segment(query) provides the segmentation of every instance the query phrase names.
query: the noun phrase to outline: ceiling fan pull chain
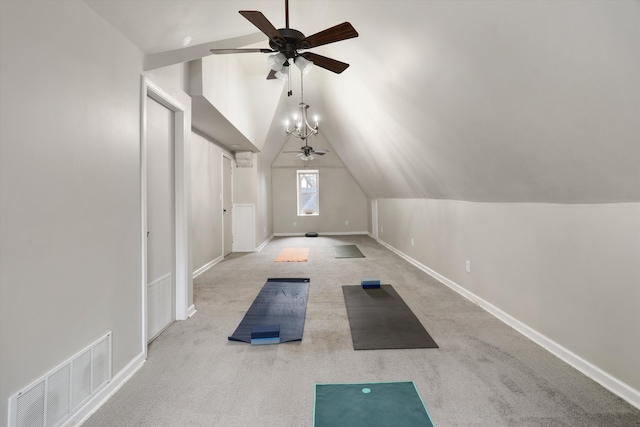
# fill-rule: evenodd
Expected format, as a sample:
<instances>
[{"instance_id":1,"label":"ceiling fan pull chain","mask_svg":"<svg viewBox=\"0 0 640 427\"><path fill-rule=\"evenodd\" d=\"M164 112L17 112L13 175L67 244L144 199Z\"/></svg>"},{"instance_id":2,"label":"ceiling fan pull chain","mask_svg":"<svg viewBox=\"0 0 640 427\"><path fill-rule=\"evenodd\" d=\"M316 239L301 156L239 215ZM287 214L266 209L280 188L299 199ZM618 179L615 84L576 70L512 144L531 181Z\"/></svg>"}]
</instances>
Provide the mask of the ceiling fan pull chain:
<instances>
[{"instance_id":1,"label":"ceiling fan pull chain","mask_svg":"<svg viewBox=\"0 0 640 427\"><path fill-rule=\"evenodd\" d=\"M302 71L300 72L301 76L301 103L303 103L303 75Z\"/></svg>"}]
</instances>

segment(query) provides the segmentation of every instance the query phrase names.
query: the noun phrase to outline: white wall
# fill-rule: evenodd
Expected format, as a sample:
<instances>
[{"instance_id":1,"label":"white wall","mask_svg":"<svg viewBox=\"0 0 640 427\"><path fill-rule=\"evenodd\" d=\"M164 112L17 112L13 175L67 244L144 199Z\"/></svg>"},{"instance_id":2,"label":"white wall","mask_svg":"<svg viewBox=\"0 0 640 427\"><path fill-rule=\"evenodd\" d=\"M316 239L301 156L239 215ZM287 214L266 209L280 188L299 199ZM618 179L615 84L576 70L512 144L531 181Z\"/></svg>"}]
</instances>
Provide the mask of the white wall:
<instances>
[{"instance_id":1,"label":"white wall","mask_svg":"<svg viewBox=\"0 0 640 427\"><path fill-rule=\"evenodd\" d=\"M253 166L251 167L239 167L233 166L233 180L234 184L233 193L233 203L256 203L257 199L257 166L255 157L254 155Z\"/></svg>"},{"instance_id":2,"label":"white wall","mask_svg":"<svg viewBox=\"0 0 640 427\"><path fill-rule=\"evenodd\" d=\"M0 420L6 422L8 398L109 331L113 331L113 373L117 373L142 353L140 187L140 77L142 57L138 49L108 25L82 2L37 1L4 2L0 3L0 100L0 232L0 379Z\"/></svg>"},{"instance_id":3,"label":"white wall","mask_svg":"<svg viewBox=\"0 0 640 427\"><path fill-rule=\"evenodd\" d=\"M638 399L640 387L640 271L636 266L640 257L640 203L586 205L481 203L416 199L380 199L378 203L379 239L413 259L489 303L633 389L628 395ZM465 260L472 262L470 274L465 271Z\"/></svg>"},{"instance_id":4,"label":"white wall","mask_svg":"<svg viewBox=\"0 0 640 427\"><path fill-rule=\"evenodd\" d=\"M191 153L192 211L192 240L193 268L195 272L223 257L222 210L221 192L222 188L222 156L225 151L209 139L196 132L192 132L191 137L192 149Z\"/></svg>"}]
</instances>

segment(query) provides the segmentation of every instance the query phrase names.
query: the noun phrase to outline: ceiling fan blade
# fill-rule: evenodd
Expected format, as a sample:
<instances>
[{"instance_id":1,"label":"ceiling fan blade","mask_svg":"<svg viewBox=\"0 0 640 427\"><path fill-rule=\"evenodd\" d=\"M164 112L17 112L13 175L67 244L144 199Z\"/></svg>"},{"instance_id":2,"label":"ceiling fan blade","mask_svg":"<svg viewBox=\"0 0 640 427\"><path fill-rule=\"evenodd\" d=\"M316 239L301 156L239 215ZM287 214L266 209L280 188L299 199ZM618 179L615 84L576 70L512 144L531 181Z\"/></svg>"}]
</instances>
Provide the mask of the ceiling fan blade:
<instances>
[{"instance_id":1,"label":"ceiling fan blade","mask_svg":"<svg viewBox=\"0 0 640 427\"><path fill-rule=\"evenodd\" d=\"M270 22L261 12L257 11L240 11L238 12L253 24L259 29L272 41L278 46L284 46L285 42L285 38Z\"/></svg>"},{"instance_id":2,"label":"ceiling fan blade","mask_svg":"<svg viewBox=\"0 0 640 427\"><path fill-rule=\"evenodd\" d=\"M358 37L358 33L348 21L320 32L304 38L298 42L298 49L307 49L335 42L351 38Z\"/></svg>"},{"instance_id":3,"label":"ceiling fan blade","mask_svg":"<svg viewBox=\"0 0 640 427\"><path fill-rule=\"evenodd\" d=\"M247 48L245 49L210 49L210 52L214 54L225 54L246 53L270 53L275 51L265 48Z\"/></svg>"},{"instance_id":4,"label":"ceiling fan blade","mask_svg":"<svg viewBox=\"0 0 640 427\"><path fill-rule=\"evenodd\" d=\"M298 150L296 151L283 151L283 153L298 153L303 154Z\"/></svg>"},{"instance_id":5,"label":"ceiling fan blade","mask_svg":"<svg viewBox=\"0 0 640 427\"><path fill-rule=\"evenodd\" d=\"M277 79L276 75L275 77L276 71L271 69L266 79L268 80Z\"/></svg>"},{"instance_id":6,"label":"ceiling fan blade","mask_svg":"<svg viewBox=\"0 0 640 427\"><path fill-rule=\"evenodd\" d=\"M321 150L317 150L313 151L313 154L322 155L324 155L328 153L330 151L326 149L319 149Z\"/></svg>"},{"instance_id":7,"label":"ceiling fan blade","mask_svg":"<svg viewBox=\"0 0 640 427\"><path fill-rule=\"evenodd\" d=\"M339 74L341 73L349 67L349 64L338 61L334 59L330 58L310 52L305 53L301 54L306 60L312 61L315 65L333 72Z\"/></svg>"}]
</instances>

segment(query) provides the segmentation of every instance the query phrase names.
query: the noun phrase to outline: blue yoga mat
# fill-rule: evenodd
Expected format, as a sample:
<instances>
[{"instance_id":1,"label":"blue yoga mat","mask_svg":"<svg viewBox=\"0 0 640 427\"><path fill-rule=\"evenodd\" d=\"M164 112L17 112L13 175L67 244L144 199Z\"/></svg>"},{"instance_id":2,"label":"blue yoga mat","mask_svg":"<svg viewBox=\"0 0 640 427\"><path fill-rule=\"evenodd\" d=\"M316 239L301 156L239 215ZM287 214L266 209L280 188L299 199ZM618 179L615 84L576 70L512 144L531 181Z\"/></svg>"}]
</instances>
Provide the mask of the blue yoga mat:
<instances>
[{"instance_id":1,"label":"blue yoga mat","mask_svg":"<svg viewBox=\"0 0 640 427\"><path fill-rule=\"evenodd\" d=\"M280 329L280 342L295 341L302 340L309 289L310 278L269 278L265 284L233 334L227 338L231 341L240 341L250 343L252 329L256 326L279 325Z\"/></svg>"},{"instance_id":2,"label":"blue yoga mat","mask_svg":"<svg viewBox=\"0 0 640 427\"><path fill-rule=\"evenodd\" d=\"M414 427L434 427L433 423L413 381L403 382L341 384L316 384L315 392L314 427L386 427L391 426Z\"/></svg>"}]
</instances>

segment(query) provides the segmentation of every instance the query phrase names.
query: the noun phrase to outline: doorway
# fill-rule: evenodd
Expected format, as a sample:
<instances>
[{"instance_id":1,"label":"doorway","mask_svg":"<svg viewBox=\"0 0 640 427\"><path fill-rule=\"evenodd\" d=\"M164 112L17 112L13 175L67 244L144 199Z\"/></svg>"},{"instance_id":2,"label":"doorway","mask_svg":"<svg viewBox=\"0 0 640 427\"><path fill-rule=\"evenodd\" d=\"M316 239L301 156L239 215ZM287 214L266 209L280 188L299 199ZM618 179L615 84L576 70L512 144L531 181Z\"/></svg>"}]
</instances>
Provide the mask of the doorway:
<instances>
[{"instance_id":1,"label":"doorway","mask_svg":"<svg viewBox=\"0 0 640 427\"><path fill-rule=\"evenodd\" d=\"M189 145L185 143L190 127L189 114L185 106L149 80L146 76L141 76L141 137L140 141L141 247L141 338L142 350L146 359L149 341L174 320L184 320L195 312L195 307L190 301L189 293L192 286L192 274L189 262L190 256L189 228L190 208L188 195L190 191L190 156ZM161 196L157 199L155 192L160 192ZM169 247L168 252L163 252L163 248ZM156 310L155 306L161 306L162 310ZM160 211L162 218L155 217Z\"/></svg>"},{"instance_id":2,"label":"doorway","mask_svg":"<svg viewBox=\"0 0 640 427\"><path fill-rule=\"evenodd\" d=\"M148 96L146 100L147 124L146 128L147 142L147 186L146 190L147 198L147 340L151 343L175 318L174 302L175 288L175 131L175 112Z\"/></svg>"}]
</instances>

